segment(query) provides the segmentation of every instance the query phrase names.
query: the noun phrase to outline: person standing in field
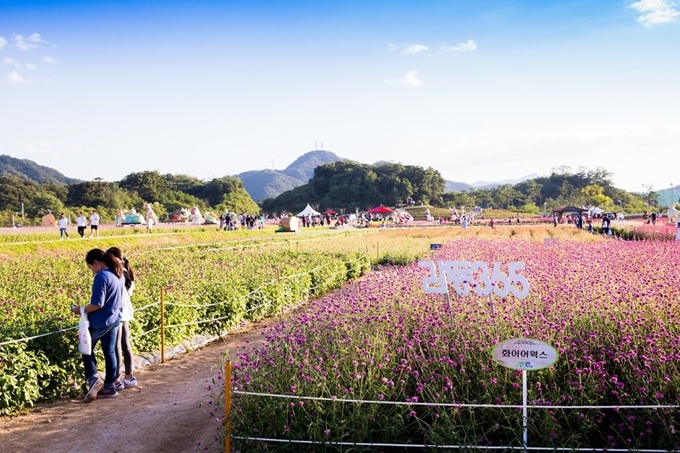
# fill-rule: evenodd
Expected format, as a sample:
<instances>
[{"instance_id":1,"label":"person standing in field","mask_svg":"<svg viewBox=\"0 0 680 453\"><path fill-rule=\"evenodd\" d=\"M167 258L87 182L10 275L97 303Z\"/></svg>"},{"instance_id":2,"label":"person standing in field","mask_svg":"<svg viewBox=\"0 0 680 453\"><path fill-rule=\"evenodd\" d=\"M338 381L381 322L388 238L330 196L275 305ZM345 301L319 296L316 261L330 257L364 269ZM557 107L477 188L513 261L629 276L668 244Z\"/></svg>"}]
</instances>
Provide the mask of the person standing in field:
<instances>
[{"instance_id":1,"label":"person standing in field","mask_svg":"<svg viewBox=\"0 0 680 453\"><path fill-rule=\"evenodd\" d=\"M70 239L67 229L69 222L65 215L65 214L62 213L58 222L59 229L60 233L60 240L64 240L64 236L68 239Z\"/></svg>"},{"instance_id":2,"label":"person standing in field","mask_svg":"<svg viewBox=\"0 0 680 453\"><path fill-rule=\"evenodd\" d=\"M125 291L123 295L123 302L121 314L121 322L118 331L116 342L117 365L116 380L114 384L115 391L121 390L127 387L137 386L137 381L132 372L132 359L133 355L131 343L129 322L133 319L134 310L131 301L131 297L133 293L135 284L135 278L134 273L127 258L124 257L122 251L117 247L111 247L106 251L123 262L123 273L125 280ZM124 375L122 372L122 364L124 364Z\"/></svg>"},{"instance_id":3,"label":"person standing in field","mask_svg":"<svg viewBox=\"0 0 680 453\"><path fill-rule=\"evenodd\" d=\"M611 220L608 215L603 215L602 226L602 233L607 236L611 235Z\"/></svg>"},{"instance_id":4,"label":"person standing in field","mask_svg":"<svg viewBox=\"0 0 680 453\"><path fill-rule=\"evenodd\" d=\"M94 275L90 303L83 307L89 322L89 330L92 340L92 354L82 356L88 388L83 401L88 403L97 398L110 398L118 395L114 387L117 372L116 339L121 317L121 312L125 287L124 269L123 262L115 256L100 249L92 249L87 254L85 260L88 267ZM105 378L103 385L98 375L97 365L94 350L97 343L101 343L105 364ZM80 314L80 306L73 305L71 310L75 314Z\"/></svg>"},{"instance_id":5,"label":"person standing in field","mask_svg":"<svg viewBox=\"0 0 680 453\"><path fill-rule=\"evenodd\" d=\"M81 239L85 238L84 237L85 230L87 225L87 220L82 211L78 211L78 217L76 218L77 230L78 234L79 234Z\"/></svg>"},{"instance_id":6,"label":"person standing in field","mask_svg":"<svg viewBox=\"0 0 680 453\"><path fill-rule=\"evenodd\" d=\"M90 217L90 226L91 232L89 238L96 237L98 238L98 229L100 218L96 210L92 210Z\"/></svg>"},{"instance_id":7,"label":"person standing in field","mask_svg":"<svg viewBox=\"0 0 680 453\"><path fill-rule=\"evenodd\" d=\"M152 231L153 226L157 221L157 217L153 209L149 203L145 203L144 208L145 206L146 216L147 233L151 233Z\"/></svg>"}]
</instances>

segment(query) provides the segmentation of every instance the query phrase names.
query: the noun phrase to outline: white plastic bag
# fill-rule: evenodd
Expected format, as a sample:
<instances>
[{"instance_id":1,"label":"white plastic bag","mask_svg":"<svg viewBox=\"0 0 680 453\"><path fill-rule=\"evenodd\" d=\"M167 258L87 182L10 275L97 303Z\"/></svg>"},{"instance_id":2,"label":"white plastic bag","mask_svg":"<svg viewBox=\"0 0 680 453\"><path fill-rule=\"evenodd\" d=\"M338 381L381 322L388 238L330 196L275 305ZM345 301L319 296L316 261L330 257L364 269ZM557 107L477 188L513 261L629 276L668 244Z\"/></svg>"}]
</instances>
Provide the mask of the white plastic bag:
<instances>
[{"instance_id":1,"label":"white plastic bag","mask_svg":"<svg viewBox=\"0 0 680 453\"><path fill-rule=\"evenodd\" d=\"M134 309L131 302L129 290L123 288L123 298L121 312L121 321L129 321L133 319Z\"/></svg>"},{"instance_id":2,"label":"white plastic bag","mask_svg":"<svg viewBox=\"0 0 680 453\"><path fill-rule=\"evenodd\" d=\"M85 314L84 310L85 306L81 306L80 309L81 314L81 318L79 324L78 336L79 344L79 352L84 355L92 355L92 341L91 336L89 330L89 322Z\"/></svg>"}]
</instances>

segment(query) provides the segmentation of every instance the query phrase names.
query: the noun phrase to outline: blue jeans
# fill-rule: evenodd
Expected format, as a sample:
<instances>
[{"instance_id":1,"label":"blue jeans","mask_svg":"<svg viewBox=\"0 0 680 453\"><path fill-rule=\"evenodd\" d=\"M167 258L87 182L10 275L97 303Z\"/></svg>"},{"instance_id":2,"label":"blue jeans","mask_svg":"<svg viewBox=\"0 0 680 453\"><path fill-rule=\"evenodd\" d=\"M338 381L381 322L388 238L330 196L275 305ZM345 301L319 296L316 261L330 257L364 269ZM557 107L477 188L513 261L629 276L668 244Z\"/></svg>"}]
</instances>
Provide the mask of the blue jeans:
<instances>
[{"instance_id":1,"label":"blue jeans","mask_svg":"<svg viewBox=\"0 0 680 453\"><path fill-rule=\"evenodd\" d=\"M117 333L120 322L119 320L112 325L104 328L96 328L90 327L89 330L92 340L92 355L82 355L85 371L85 375L88 382L97 377L97 367L96 358L94 352L97 342L101 341L102 348L105 361L105 381L104 388L112 388L117 376L117 362L116 345Z\"/></svg>"}]
</instances>

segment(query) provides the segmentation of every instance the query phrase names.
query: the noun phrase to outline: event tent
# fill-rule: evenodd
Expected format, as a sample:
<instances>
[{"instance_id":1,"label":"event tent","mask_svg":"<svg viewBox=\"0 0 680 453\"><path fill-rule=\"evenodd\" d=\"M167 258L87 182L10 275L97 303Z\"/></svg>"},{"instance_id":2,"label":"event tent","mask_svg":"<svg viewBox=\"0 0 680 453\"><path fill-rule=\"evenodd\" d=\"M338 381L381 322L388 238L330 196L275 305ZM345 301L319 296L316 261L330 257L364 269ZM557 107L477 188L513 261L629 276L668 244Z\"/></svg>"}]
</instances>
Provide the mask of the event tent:
<instances>
[{"instance_id":1,"label":"event tent","mask_svg":"<svg viewBox=\"0 0 680 453\"><path fill-rule=\"evenodd\" d=\"M588 209L580 207L570 206L563 207L561 206L554 209L553 210L554 213L562 214L565 213L582 213L588 211Z\"/></svg>"},{"instance_id":2,"label":"event tent","mask_svg":"<svg viewBox=\"0 0 680 453\"><path fill-rule=\"evenodd\" d=\"M303 211L297 214L297 217L305 217L309 215L313 216L317 216L321 215L318 211L314 210L308 203L307 205Z\"/></svg>"},{"instance_id":3,"label":"event tent","mask_svg":"<svg viewBox=\"0 0 680 453\"><path fill-rule=\"evenodd\" d=\"M393 212L394 211L389 208L388 208L381 204L380 206L374 208L367 211L368 213L375 214L389 214Z\"/></svg>"}]
</instances>

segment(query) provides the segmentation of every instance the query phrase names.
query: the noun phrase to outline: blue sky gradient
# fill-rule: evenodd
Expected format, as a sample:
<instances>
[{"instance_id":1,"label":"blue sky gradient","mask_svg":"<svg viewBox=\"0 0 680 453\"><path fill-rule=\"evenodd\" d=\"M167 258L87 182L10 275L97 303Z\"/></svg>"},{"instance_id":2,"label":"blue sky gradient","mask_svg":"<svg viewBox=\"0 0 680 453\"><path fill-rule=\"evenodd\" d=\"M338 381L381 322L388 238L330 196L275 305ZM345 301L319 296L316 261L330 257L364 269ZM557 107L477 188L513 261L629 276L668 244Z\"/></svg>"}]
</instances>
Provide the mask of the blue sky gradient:
<instances>
[{"instance_id":1,"label":"blue sky gradient","mask_svg":"<svg viewBox=\"0 0 680 453\"><path fill-rule=\"evenodd\" d=\"M8 1L0 2L0 152L53 167L72 178L118 180L133 172L148 170L187 174L206 179L255 169L284 168L301 154L320 147L363 163L388 160L438 169L447 180L470 182L512 179L533 173L543 175L560 166L608 169L616 185L635 192L650 184L658 190L680 182L671 164L680 149L680 45L680 5L667 0L613 1L425 1L421 2L351 1L220 2L216 1Z\"/></svg>"}]
</instances>

